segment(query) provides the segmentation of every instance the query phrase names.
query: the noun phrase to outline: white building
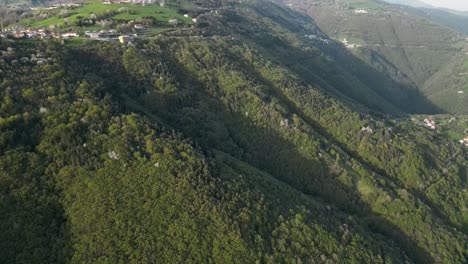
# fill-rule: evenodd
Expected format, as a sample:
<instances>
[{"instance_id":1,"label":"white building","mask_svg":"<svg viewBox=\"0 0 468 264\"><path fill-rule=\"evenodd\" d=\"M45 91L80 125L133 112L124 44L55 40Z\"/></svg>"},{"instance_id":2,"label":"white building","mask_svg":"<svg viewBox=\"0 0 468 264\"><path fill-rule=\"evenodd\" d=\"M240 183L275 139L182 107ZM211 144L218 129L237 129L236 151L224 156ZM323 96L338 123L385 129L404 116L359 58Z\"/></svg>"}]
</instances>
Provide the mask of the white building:
<instances>
[{"instance_id":1,"label":"white building","mask_svg":"<svg viewBox=\"0 0 468 264\"><path fill-rule=\"evenodd\" d=\"M436 124L435 121L432 120L428 118L426 118L425 117L424 122L426 126L427 127L433 130L437 129L436 128Z\"/></svg>"},{"instance_id":2,"label":"white building","mask_svg":"<svg viewBox=\"0 0 468 264\"><path fill-rule=\"evenodd\" d=\"M61 35L63 38L75 37L79 37L79 35L75 32L68 32Z\"/></svg>"},{"instance_id":3,"label":"white building","mask_svg":"<svg viewBox=\"0 0 468 264\"><path fill-rule=\"evenodd\" d=\"M359 14L368 14L368 11L364 9L356 9L355 8L354 13Z\"/></svg>"}]
</instances>

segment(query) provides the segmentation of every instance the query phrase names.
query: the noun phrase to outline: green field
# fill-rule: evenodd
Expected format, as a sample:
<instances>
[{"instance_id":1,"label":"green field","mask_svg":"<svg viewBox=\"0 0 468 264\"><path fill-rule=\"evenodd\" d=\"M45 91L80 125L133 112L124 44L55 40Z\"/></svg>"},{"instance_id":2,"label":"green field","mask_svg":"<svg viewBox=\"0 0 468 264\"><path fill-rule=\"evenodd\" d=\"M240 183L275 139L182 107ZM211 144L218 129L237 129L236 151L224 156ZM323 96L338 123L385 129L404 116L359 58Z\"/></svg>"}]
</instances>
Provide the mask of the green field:
<instances>
[{"instance_id":1,"label":"green field","mask_svg":"<svg viewBox=\"0 0 468 264\"><path fill-rule=\"evenodd\" d=\"M177 13L175 9L163 7L156 5L146 5L146 6L127 4L117 4L105 5L97 1L90 1L89 3L79 8L69 9L70 15L66 18L69 25L65 25L65 18L59 17L59 13L67 8L61 8L50 10L43 9L38 11L35 15L48 14L47 18L41 20L33 18L23 20L22 24L33 27L47 27L53 25L69 29L74 27L79 19L90 19L93 14L97 15L97 16L115 12L115 14L108 17L106 19L125 21L136 20L150 17L162 24L166 24L169 19L177 19L184 24L192 24L191 19ZM128 12L119 12L119 8L128 8ZM95 28L87 27L85 28L92 30L101 28L97 25Z\"/></svg>"}]
</instances>

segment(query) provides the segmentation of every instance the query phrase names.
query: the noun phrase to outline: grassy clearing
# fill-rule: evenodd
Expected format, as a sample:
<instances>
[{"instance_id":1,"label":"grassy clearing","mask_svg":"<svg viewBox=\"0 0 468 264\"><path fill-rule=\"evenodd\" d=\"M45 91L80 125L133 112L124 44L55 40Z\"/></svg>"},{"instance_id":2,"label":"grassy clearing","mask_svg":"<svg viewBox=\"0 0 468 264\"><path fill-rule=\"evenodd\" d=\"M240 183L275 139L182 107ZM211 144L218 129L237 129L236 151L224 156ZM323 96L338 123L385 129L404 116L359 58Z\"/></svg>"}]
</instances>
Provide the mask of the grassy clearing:
<instances>
[{"instance_id":1,"label":"grassy clearing","mask_svg":"<svg viewBox=\"0 0 468 264\"><path fill-rule=\"evenodd\" d=\"M151 28L145 31L143 35L150 36L150 35L154 35L164 32L174 29L173 27L169 28Z\"/></svg>"},{"instance_id":2,"label":"grassy clearing","mask_svg":"<svg viewBox=\"0 0 468 264\"><path fill-rule=\"evenodd\" d=\"M171 8L161 7L157 5L149 5L145 6L128 4L117 4L105 5L98 1L90 1L89 3L81 7L69 10L70 14L67 19L69 24L65 26L65 18L58 17L60 11L67 9L65 8L60 8L52 10L40 10L39 13L48 15L48 18L40 20L27 19L23 20L23 24L34 27L48 27L52 25L61 26L65 28L73 27L79 19L91 19L92 14L101 15L112 13L116 13L114 15L110 15L107 19L123 21L137 20L139 19L152 17L161 24L166 24L169 19L177 19L185 24L192 24L191 19L177 13L175 9ZM122 8L127 8L129 12L118 12Z\"/></svg>"},{"instance_id":3,"label":"grassy clearing","mask_svg":"<svg viewBox=\"0 0 468 264\"><path fill-rule=\"evenodd\" d=\"M460 140L464 138L464 134L461 133L456 131L450 130L449 130L445 132L446 136L451 139L456 141Z\"/></svg>"}]
</instances>

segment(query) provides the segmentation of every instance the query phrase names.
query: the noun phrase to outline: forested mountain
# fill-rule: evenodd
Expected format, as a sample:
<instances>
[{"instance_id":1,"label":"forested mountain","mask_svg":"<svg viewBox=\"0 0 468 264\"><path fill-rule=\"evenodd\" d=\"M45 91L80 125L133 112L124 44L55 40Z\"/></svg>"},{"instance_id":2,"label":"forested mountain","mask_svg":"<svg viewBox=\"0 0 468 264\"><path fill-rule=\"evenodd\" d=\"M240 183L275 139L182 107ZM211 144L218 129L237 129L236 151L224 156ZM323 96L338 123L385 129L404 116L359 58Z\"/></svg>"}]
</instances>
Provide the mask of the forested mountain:
<instances>
[{"instance_id":1,"label":"forested mountain","mask_svg":"<svg viewBox=\"0 0 468 264\"><path fill-rule=\"evenodd\" d=\"M350 50L367 64L385 74L396 72L400 74L389 75L398 82L411 83L434 104L444 112L463 114L468 114L468 97L461 95L467 93L466 67L468 60L468 53L466 37L462 33L450 28L446 23L439 23L441 19L432 19L431 15L419 15L415 12L407 11L411 8L395 6L372 0L339 0L313 1L292 0L280 2L287 3L292 7L312 17L323 32L338 41L346 40L346 45L350 45ZM449 73L458 78L447 78L447 69L454 70ZM465 18L459 18L461 22Z\"/></svg>"},{"instance_id":2,"label":"forested mountain","mask_svg":"<svg viewBox=\"0 0 468 264\"><path fill-rule=\"evenodd\" d=\"M208 3L216 8L201 14L193 27L169 31L155 38L140 39L129 45L111 42L91 42L80 45L63 45L55 41L0 39L0 263L466 263L468 259L468 149L442 135L403 118L408 113L441 111L418 92L415 79L421 71L408 76L389 63L385 72L365 64L340 44L331 39L308 17L282 5L260 0L246 3L224 2Z\"/></svg>"}]
</instances>

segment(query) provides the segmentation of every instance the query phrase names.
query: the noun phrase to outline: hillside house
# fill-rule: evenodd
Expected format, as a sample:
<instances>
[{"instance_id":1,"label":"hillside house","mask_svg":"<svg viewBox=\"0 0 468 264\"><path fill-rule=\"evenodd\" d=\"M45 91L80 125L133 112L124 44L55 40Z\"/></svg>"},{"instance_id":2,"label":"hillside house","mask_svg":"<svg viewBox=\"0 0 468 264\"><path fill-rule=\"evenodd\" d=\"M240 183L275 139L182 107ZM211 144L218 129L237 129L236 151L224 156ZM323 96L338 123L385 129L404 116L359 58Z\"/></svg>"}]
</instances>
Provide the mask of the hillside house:
<instances>
[{"instance_id":1,"label":"hillside house","mask_svg":"<svg viewBox=\"0 0 468 264\"><path fill-rule=\"evenodd\" d=\"M146 29L144 25L140 24L136 24L133 26L135 30L142 30Z\"/></svg>"},{"instance_id":2,"label":"hillside house","mask_svg":"<svg viewBox=\"0 0 468 264\"><path fill-rule=\"evenodd\" d=\"M118 39L121 34L116 30L112 29L111 30L91 31L87 31L85 32L85 36L89 37L91 39L103 41L119 40Z\"/></svg>"},{"instance_id":3,"label":"hillside house","mask_svg":"<svg viewBox=\"0 0 468 264\"><path fill-rule=\"evenodd\" d=\"M131 37L126 35L122 35L118 37L120 43L125 44L131 41Z\"/></svg>"},{"instance_id":4,"label":"hillside house","mask_svg":"<svg viewBox=\"0 0 468 264\"><path fill-rule=\"evenodd\" d=\"M346 48L351 49L361 47L361 45L355 44L348 43L350 42L346 39L348 38L344 38L342 41L342 42Z\"/></svg>"},{"instance_id":5,"label":"hillside house","mask_svg":"<svg viewBox=\"0 0 468 264\"><path fill-rule=\"evenodd\" d=\"M72 38L79 37L79 35L75 32L68 32L66 33L65 33L61 35L63 39L64 38L66 39L68 38Z\"/></svg>"},{"instance_id":6,"label":"hillside house","mask_svg":"<svg viewBox=\"0 0 468 264\"><path fill-rule=\"evenodd\" d=\"M373 133L373 129L369 126L365 127L363 127L362 126L361 131L371 134Z\"/></svg>"},{"instance_id":7,"label":"hillside house","mask_svg":"<svg viewBox=\"0 0 468 264\"><path fill-rule=\"evenodd\" d=\"M355 8L354 13L359 14L368 14L368 11L364 9L356 9Z\"/></svg>"},{"instance_id":8,"label":"hillside house","mask_svg":"<svg viewBox=\"0 0 468 264\"><path fill-rule=\"evenodd\" d=\"M25 31L25 36L28 38L35 38L39 36L39 34L35 31L27 31L26 33Z\"/></svg>"},{"instance_id":9,"label":"hillside house","mask_svg":"<svg viewBox=\"0 0 468 264\"><path fill-rule=\"evenodd\" d=\"M437 129L436 128L436 122L428 118L425 118L424 121L425 126L433 130Z\"/></svg>"},{"instance_id":10,"label":"hillside house","mask_svg":"<svg viewBox=\"0 0 468 264\"><path fill-rule=\"evenodd\" d=\"M87 31L86 30L85 35L88 37L92 39L98 39L100 36L100 32L94 31Z\"/></svg>"},{"instance_id":11,"label":"hillside house","mask_svg":"<svg viewBox=\"0 0 468 264\"><path fill-rule=\"evenodd\" d=\"M26 37L24 36L26 35L22 32L14 32L12 35L12 37L17 39L22 38Z\"/></svg>"}]
</instances>

